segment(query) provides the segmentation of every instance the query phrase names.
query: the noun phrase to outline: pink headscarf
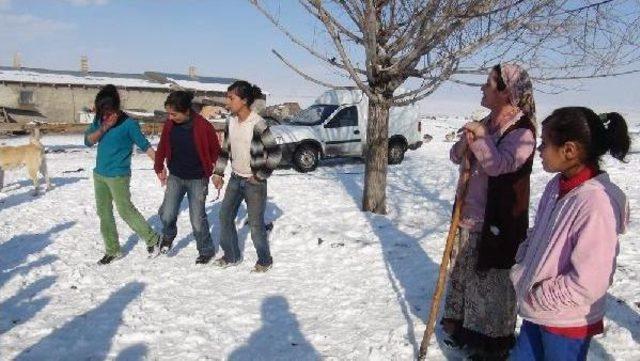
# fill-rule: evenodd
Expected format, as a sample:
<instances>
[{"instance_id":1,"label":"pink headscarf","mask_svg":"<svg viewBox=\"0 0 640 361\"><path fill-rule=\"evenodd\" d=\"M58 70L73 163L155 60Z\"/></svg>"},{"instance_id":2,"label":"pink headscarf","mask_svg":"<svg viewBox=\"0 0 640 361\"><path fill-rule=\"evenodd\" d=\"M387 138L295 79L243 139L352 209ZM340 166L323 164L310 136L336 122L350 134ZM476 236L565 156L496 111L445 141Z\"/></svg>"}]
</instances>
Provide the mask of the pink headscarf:
<instances>
[{"instance_id":1,"label":"pink headscarf","mask_svg":"<svg viewBox=\"0 0 640 361\"><path fill-rule=\"evenodd\" d=\"M533 89L531 80L526 70L517 64L509 63L504 63L500 65L501 71L501 76L505 84L510 96L510 101L512 105L517 107L534 122L535 115L535 104L533 96Z\"/></svg>"}]
</instances>

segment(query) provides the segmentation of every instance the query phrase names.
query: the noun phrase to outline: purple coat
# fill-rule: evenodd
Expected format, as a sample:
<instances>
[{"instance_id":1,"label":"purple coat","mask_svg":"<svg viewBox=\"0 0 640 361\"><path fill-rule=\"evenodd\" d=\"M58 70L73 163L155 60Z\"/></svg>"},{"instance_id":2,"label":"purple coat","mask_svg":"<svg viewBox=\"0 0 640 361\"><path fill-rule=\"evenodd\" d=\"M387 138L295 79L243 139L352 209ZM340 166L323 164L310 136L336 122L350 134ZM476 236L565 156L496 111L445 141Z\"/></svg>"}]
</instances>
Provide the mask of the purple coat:
<instances>
[{"instance_id":1,"label":"purple coat","mask_svg":"<svg viewBox=\"0 0 640 361\"><path fill-rule=\"evenodd\" d=\"M502 132L517 121L521 114L517 114L511 121L503 125L501 130L495 130L486 137L475 141L469 147L473 155L471 166L471 175L469 181L467 194L462 207L461 226L475 232L481 232L483 224L487 199L488 183L489 176L496 176L514 172L524 165L535 149L535 136L529 129L516 129L505 136L500 145L496 146L498 139L502 136ZM463 141L459 141L452 146L450 153L450 158L453 163L460 164L462 160L460 156L461 150L464 145Z\"/></svg>"}]
</instances>

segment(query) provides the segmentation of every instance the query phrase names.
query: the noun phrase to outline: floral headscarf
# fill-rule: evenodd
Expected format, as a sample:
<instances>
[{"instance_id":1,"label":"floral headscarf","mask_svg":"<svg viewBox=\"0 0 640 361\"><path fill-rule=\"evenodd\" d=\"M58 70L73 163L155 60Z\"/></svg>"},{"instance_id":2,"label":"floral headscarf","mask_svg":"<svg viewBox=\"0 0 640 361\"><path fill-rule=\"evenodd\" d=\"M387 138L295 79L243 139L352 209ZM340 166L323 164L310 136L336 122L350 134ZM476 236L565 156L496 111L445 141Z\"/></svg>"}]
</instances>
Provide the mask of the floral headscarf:
<instances>
[{"instance_id":1,"label":"floral headscarf","mask_svg":"<svg viewBox=\"0 0 640 361\"><path fill-rule=\"evenodd\" d=\"M533 95L533 89L531 80L526 70L517 64L507 63L500 64L501 72L501 77L506 85L506 89L510 95L510 103L520 109L523 113L525 115L529 117L531 121L535 121L535 103Z\"/></svg>"}]
</instances>

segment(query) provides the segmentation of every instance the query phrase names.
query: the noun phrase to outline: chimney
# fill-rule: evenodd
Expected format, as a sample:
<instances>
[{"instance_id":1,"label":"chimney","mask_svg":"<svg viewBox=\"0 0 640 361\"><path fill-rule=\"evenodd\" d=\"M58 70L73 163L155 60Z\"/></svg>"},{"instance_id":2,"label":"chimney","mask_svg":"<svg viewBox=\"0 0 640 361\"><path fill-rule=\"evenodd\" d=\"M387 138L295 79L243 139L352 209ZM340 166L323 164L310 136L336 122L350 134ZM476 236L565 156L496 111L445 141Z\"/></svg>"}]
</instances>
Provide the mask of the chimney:
<instances>
[{"instance_id":1,"label":"chimney","mask_svg":"<svg viewBox=\"0 0 640 361\"><path fill-rule=\"evenodd\" d=\"M13 68L17 69L21 69L22 68L21 59L21 54L18 52L17 51L14 55L13 60Z\"/></svg>"},{"instance_id":2,"label":"chimney","mask_svg":"<svg viewBox=\"0 0 640 361\"><path fill-rule=\"evenodd\" d=\"M196 75L197 68L194 66L189 66L188 73L189 78L193 79L197 79L197 73Z\"/></svg>"},{"instance_id":3,"label":"chimney","mask_svg":"<svg viewBox=\"0 0 640 361\"><path fill-rule=\"evenodd\" d=\"M86 55L82 55L84 56L81 56L80 65L80 69L83 74L87 75L89 72L89 67L88 58Z\"/></svg>"}]
</instances>

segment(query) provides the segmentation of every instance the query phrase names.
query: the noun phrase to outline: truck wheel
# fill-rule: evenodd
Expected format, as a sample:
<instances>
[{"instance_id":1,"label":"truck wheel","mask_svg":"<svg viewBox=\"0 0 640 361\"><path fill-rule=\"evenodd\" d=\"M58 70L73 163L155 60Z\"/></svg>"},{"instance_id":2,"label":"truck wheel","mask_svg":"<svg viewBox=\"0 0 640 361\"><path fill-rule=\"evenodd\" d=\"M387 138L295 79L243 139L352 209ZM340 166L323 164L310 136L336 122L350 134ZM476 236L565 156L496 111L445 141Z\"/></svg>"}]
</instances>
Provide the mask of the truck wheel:
<instances>
[{"instance_id":1,"label":"truck wheel","mask_svg":"<svg viewBox=\"0 0 640 361\"><path fill-rule=\"evenodd\" d=\"M388 153L388 164L399 164L403 161L406 148L405 144L401 141L393 141L389 144Z\"/></svg>"},{"instance_id":2,"label":"truck wheel","mask_svg":"<svg viewBox=\"0 0 640 361\"><path fill-rule=\"evenodd\" d=\"M296 169L300 172L304 173L312 171L316 169L318 164L319 158L318 152L316 148L310 145L300 145L296 150L293 157L293 162Z\"/></svg>"}]
</instances>

